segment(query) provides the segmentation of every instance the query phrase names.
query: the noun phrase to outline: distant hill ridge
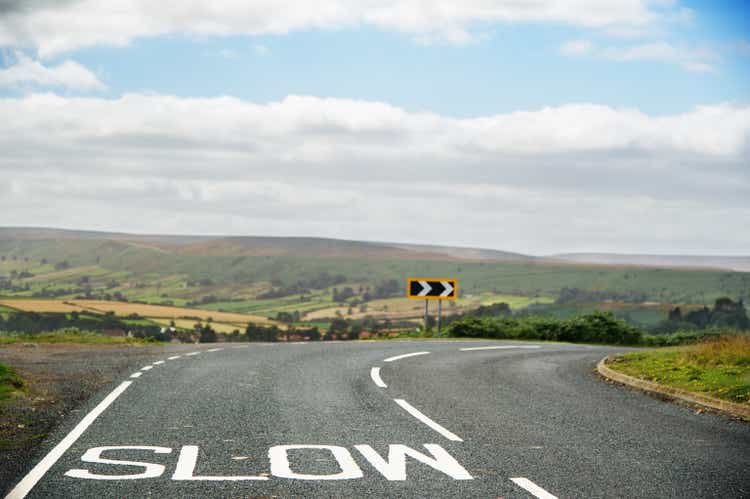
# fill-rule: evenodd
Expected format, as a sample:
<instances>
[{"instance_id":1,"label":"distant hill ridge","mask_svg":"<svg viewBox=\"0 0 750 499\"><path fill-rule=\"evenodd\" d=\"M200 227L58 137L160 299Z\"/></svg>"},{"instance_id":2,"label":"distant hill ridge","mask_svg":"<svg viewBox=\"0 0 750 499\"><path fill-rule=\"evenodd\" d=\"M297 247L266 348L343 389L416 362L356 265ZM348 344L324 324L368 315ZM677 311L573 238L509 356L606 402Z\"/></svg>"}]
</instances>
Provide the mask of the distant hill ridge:
<instances>
[{"instance_id":1,"label":"distant hill ridge","mask_svg":"<svg viewBox=\"0 0 750 499\"><path fill-rule=\"evenodd\" d=\"M21 227L0 227L0 240L32 241L36 240L95 241L114 241L118 243L152 247L170 253L190 255L219 256L291 256L321 258L384 259L456 261L473 261L586 265L661 267L668 268L723 269L750 273L750 256L738 256L636 255L605 253L570 253L539 257L490 249L380 242L367 242L308 237L164 235L70 230L66 229Z\"/></svg>"}]
</instances>

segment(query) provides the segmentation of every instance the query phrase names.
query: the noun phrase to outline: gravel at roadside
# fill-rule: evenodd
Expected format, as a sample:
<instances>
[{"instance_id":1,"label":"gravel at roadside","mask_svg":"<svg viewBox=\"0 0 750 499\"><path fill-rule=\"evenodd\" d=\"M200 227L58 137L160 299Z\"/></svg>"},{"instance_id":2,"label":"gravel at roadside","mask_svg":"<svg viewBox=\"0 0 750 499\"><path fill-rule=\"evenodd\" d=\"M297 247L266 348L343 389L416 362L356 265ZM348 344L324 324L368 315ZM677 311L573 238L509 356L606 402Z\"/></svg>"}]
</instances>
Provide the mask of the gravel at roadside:
<instances>
[{"instance_id":1,"label":"gravel at roadside","mask_svg":"<svg viewBox=\"0 0 750 499\"><path fill-rule=\"evenodd\" d=\"M21 478L21 473L29 467L29 461L42 456L36 456L38 446L49 432L54 429L64 416L74 410L104 386L125 375L129 369L141 366L166 353L194 350L196 346L188 344L145 345L47 344L23 343L0 346L0 362L14 368L22 377L26 385L23 393L0 405L0 495L8 491L12 484Z\"/></svg>"}]
</instances>

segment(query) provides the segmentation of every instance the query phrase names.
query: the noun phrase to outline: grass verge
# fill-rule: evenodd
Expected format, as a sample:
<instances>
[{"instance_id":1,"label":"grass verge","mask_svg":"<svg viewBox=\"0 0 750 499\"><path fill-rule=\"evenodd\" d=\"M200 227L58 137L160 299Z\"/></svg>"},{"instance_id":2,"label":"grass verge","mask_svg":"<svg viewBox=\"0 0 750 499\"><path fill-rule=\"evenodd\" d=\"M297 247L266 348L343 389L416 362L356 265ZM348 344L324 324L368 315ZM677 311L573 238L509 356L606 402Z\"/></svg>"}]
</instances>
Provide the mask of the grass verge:
<instances>
[{"instance_id":1,"label":"grass verge","mask_svg":"<svg viewBox=\"0 0 750 499\"><path fill-rule=\"evenodd\" d=\"M622 354L614 357L607 367L625 374L657 383L738 403L750 403L750 336L726 336L711 339L693 345Z\"/></svg>"},{"instance_id":2,"label":"grass verge","mask_svg":"<svg viewBox=\"0 0 750 499\"><path fill-rule=\"evenodd\" d=\"M97 332L89 331L83 331L76 329L64 329L56 331L46 332L37 334L4 332L0 332L0 345L20 343L72 343L95 344L131 344L135 345L159 343L151 339L132 338L123 336L117 337L107 336Z\"/></svg>"},{"instance_id":3,"label":"grass verge","mask_svg":"<svg viewBox=\"0 0 750 499\"><path fill-rule=\"evenodd\" d=\"M3 364L0 364L0 402L1 402L11 397L13 393L23 388L23 382L13 369Z\"/></svg>"}]
</instances>

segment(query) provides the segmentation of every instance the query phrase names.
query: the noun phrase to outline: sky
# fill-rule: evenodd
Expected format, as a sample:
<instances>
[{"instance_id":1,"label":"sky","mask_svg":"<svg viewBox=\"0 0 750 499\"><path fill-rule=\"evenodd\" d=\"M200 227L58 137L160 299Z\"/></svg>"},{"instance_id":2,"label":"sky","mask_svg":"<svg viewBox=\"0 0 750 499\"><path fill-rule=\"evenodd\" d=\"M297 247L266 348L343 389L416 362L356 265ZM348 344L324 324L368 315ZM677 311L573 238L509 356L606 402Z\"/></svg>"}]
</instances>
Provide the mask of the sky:
<instances>
[{"instance_id":1,"label":"sky","mask_svg":"<svg viewBox=\"0 0 750 499\"><path fill-rule=\"evenodd\" d=\"M0 226L37 226L144 233L297 236L483 247L538 255L571 252L750 255L750 5L742 1L613 0L430 0L247 0L156 2L141 0L0 0Z\"/></svg>"}]
</instances>

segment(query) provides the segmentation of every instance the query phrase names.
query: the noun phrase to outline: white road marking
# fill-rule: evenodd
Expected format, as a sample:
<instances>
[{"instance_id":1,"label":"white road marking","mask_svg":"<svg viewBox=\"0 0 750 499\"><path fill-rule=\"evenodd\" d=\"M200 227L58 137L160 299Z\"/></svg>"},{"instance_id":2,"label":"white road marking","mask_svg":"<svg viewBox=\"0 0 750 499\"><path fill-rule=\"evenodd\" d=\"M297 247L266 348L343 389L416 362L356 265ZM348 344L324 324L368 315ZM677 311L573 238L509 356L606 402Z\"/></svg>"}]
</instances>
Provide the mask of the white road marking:
<instances>
[{"instance_id":1,"label":"white road marking","mask_svg":"<svg viewBox=\"0 0 750 499\"><path fill-rule=\"evenodd\" d=\"M165 361L163 360L159 360L161 361L157 361L152 364L154 365L160 365L165 363Z\"/></svg>"},{"instance_id":2,"label":"white road marking","mask_svg":"<svg viewBox=\"0 0 750 499\"><path fill-rule=\"evenodd\" d=\"M152 365L147 365L149 366L143 366L145 367L141 368L141 371L147 371L153 369L154 366Z\"/></svg>"},{"instance_id":3,"label":"white road marking","mask_svg":"<svg viewBox=\"0 0 750 499\"><path fill-rule=\"evenodd\" d=\"M383 388L387 388L387 386L382 379L380 375L380 367L372 367L370 373L371 377L375 384L379 387Z\"/></svg>"},{"instance_id":4,"label":"white road marking","mask_svg":"<svg viewBox=\"0 0 750 499\"><path fill-rule=\"evenodd\" d=\"M100 415L133 383L130 381L124 381L116 388L77 424L73 430L44 457L11 491L6 497L6 499L21 499L25 497L45 474L76 441L96 419Z\"/></svg>"},{"instance_id":5,"label":"white road marking","mask_svg":"<svg viewBox=\"0 0 750 499\"><path fill-rule=\"evenodd\" d=\"M199 446L188 445L181 448L174 474L172 476L172 480L181 481L264 481L269 479L267 477L259 476L197 476L193 474L197 463Z\"/></svg>"},{"instance_id":6,"label":"white road marking","mask_svg":"<svg viewBox=\"0 0 750 499\"><path fill-rule=\"evenodd\" d=\"M538 345L524 345L522 346L490 346L478 347L462 348L458 350L463 351L474 351L484 350L507 349L537 349L542 347Z\"/></svg>"},{"instance_id":7,"label":"white road marking","mask_svg":"<svg viewBox=\"0 0 750 499\"><path fill-rule=\"evenodd\" d=\"M144 468L143 472L137 474L123 475L102 475L94 473L86 469L71 469L66 472L65 476L82 479L105 480L131 480L152 478L156 478L162 475L166 467L160 464L103 458L101 454L106 451L121 450L149 450L158 454L168 454L172 452L172 448L147 446L105 446L88 449L81 458L82 461L91 463L104 464L111 464L121 466L132 466Z\"/></svg>"},{"instance_id":8,"label":"white road marking","mask_svg":"<svg viewBox=\"0 0 750 499\"><path fill-rule=\"evenodd\" d=\"M406 457L408 456L441 472L456 480L472 480L473 478L466 469L462 466L440 446L435 444L424 444L424 447L433 455L431 456L422 453L405 445L395 444L389 446L387 461L382 457L369 445L355 445L356 449L389 481L403 481L407 479L406 468Z\"/></svg>"},{"instance_id":9,"label":"white road marking","mask_svg":"<svg viewBox=\"0 0 750 499\"><path fill-rule=\"evenodd\" d=\"M439 424L428 417L404 400L402 399L394 399L394 401L410 414L446 438L452 441L463 442L462 439Z\"/></svg>"},{"instance_id":10,"label":"white road marking","mask_svg":"<svg viewBox=\"0 0 750 499\"><path fill-rule=\"evenodd\" d=\"M184 355L188 356L192 356L200 354L200 351L194 351L196 352L191 352Z\"/></svg>"},{"instance_id":11,"label":"white road marking","mask_svg":"<svg viewBox=\"0 0 750 499\"><path fill-rule=\"evenodd\" d=\"M181 355L176 355L174 356L168 357L167 361L168 360L175 360L181 358Z\"/></svg>"},{"instance_id":12,"label":"white road marking","mask_svg":"<svg viewBox=\"0 0 750 499\"><path fill-rule=\"evenodd\" d=\"M278 445L270 448L268 454L270 462L271 474L280 478L310 480L331 480L354 479L363 478L363 473L346 448L337 446L321 445ZM304 474L293 471L289 462L288 453L289 450L300 450L303 449L328 450L337 462L341 472L334 474Z\"/></svg>"},{"instance_id":13,"label":"white road marking","mask_svg":"<svg viewBox=\"0 0 750 499\"><path fill-rule=\"evenodd\" d=\"M515 478L511 478L510 480L520 487L524 489L530 493L535 497L539 499L558 499L557 497L535 484L531 481L526 478L522 477Z\"/></svg>"},{"instance_id":14,"label":"white road marking","mask_svg":"<svg viewBox=\"0 0 750 499\"><path fill-rule=\"evenodd\" d=\"M222 348L215 348L207 350L207 352L216 352L224 349Z\"/></svg>"},{"instance_id":15,"label":"white road marking","mask_svg":"<svg viewBox=\"0 0 750 499\"><path fill-rule=\"evenodd\" d=\"M424 351L422 352L417 352L399 355L397 356L391 357L384 359L384 362L391 362L405 358L417 356L429 354L431 352Z\"/></svg>"},{"instance_id":16,"label":"white road marking","mask_svg":"<svg viewBox=\"0 0 750 499\"><path fill-rule=\"evenodd\" d=\"M140 377L143 373L141 372L137 372L130 375L131 378L136 378Z\"/></svg>"}]
</instances>

